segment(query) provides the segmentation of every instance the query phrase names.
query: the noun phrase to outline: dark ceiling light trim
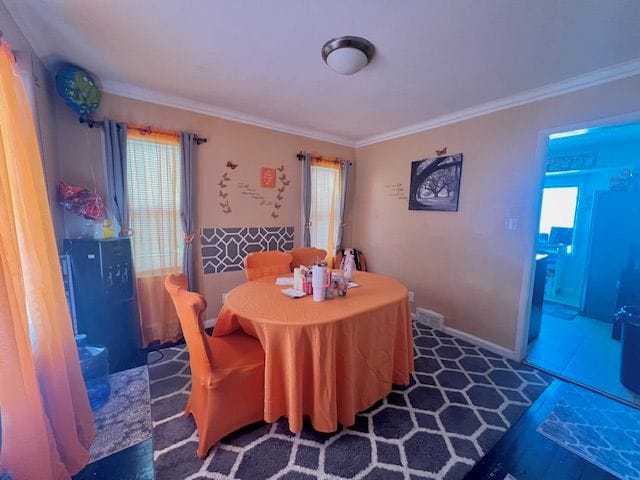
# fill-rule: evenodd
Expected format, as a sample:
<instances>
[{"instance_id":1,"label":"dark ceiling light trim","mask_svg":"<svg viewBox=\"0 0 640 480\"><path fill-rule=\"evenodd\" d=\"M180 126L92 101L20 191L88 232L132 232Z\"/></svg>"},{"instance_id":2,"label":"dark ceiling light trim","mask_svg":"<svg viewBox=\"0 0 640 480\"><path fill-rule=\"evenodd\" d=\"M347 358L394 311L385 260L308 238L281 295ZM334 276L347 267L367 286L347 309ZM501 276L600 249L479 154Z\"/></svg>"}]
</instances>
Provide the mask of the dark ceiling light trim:
<instances>
[{"instance_id":1,"label":"dark ceiling light trim","mask_svg":"<svg viewBox=\"0 0 640 480\"><path fill-rule=\"evenodd\" d=\"M353 36L341 36L327 41L322 48L322 57L326 64L328 55L335 50L346 47L356 48L361 51L366 55L369 62L370 62L374 55L375 51L375 46L370 42L364 38Z\"/></svg>"},{"instance_id":2,"label":"dark ceiling light trim","mask_svg":"<svg viewBox=\"0 0 640 480\"><path fill-rule=\"evenodd\" d=\"M366 56L367 62L358 69L362 68L371 61L375 53L375 48L373 44L364 38L353 36L343 36L334 38L326 42L322 48L322 57L326 64L331 67L331 65L328 60L329 55L339 49L346 48L355 49L360 51ZM347 74L356 73L355 72L353 72Z\"/></svg>"}]
</instances>

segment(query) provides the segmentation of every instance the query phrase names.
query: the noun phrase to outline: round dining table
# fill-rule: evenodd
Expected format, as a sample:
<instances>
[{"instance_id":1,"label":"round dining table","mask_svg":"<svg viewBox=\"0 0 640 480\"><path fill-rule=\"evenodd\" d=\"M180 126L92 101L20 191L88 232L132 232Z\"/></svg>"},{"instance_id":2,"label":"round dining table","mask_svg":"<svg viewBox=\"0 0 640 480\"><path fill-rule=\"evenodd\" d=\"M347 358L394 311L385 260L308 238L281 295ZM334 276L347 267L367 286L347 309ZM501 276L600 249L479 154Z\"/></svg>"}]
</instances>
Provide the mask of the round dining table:
<instances>
[{"instance_id":1,"label":"round dining table","mask_svg":"<svg viewBox=\"0 0 640 480\"><path fill-rule=\"evenodd\" d=\"M229 292L217 319L213 336L224 336L240 329L260 340L265 353L264 418L269 423L287 416L291 432L301 432L304 417L308 416L314 429L321 432L334 432L340 425L349 426L354 424L356 415L390 393L393 384L408 385L413 367L413 339L407 288L395 279L367 272L356 272L352 280L360 286L349 289L346 296L315 302L311 295L293 300L280 292L288 286L276 285L276 277L266 277L240 285Z\"/></svg>"}]
</instances>

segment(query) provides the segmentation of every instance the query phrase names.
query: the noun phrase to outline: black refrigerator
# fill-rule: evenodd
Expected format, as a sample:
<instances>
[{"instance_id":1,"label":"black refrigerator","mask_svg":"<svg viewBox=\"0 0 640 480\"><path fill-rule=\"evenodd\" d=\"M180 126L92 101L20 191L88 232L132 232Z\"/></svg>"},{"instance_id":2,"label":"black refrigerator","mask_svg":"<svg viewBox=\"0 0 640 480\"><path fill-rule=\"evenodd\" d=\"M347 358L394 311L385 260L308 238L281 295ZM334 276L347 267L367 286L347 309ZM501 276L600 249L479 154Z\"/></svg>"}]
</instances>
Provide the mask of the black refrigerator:
<instances>
[{"instance_id":1,"label":"black refrigerator","mask_svg":"<svg viewBox=\"0 0 640 480\"><path fill-rule=\"evenodd\" d=\"M64 253L69 256L71 264L74 302L77 322L77 333L86 333L89 344L106 346L109 351L109 371L112 373L131 368L144 364L140 336L131 244L129 237L103 240L83 239L65 239L64 244Z\"/></svg>"},{"instance_id":2,"label":"black refrigerator","mask_svg":"<svg viewBox=\"0 0 640 480\"><path fill-rule=\"evenodd\" d=\"M594 196L594 200L590 232L590 243L587 257L585 294L583 305L584 315L610 323L616 310L617 299L624 271L628 266L630 256L640 243L640 192L620 191L597 191Z\"/></svg>"}]
</instances>

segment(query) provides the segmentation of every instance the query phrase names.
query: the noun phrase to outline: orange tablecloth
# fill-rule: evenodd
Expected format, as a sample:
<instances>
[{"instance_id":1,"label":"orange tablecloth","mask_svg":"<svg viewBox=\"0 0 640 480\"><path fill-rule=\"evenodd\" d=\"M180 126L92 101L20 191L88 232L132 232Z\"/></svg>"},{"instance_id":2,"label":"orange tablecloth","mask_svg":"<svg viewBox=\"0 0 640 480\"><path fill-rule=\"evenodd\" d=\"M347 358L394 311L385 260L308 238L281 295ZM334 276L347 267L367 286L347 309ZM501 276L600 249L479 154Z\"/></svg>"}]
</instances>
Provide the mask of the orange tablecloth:
<instances>
[{"instance_id":1,"label":"orange tablecloth","mask_svg":"<svg viewBox=\"0 0 640 480\"><path fill-rule=\"evenodd\" d=\"M358 271L353 280L362 286L349 289L346 297L316 302L309 296L299 299L290 299L279 292L286 287L275 285L275 276L243 284L229 292L214 329L214 336L222 336L240 329L258 338L265 351L265 400L264 417L267 422L273 422L283 416L288 417L291 432L301 431L303 417L308 414L316 431L334 432L339 424L346 426L354 424L356 413L367 408L390 392L393 384L407 384L413 367L413 342L407 289L395 279Z\"/></svg>"}]
</instances>

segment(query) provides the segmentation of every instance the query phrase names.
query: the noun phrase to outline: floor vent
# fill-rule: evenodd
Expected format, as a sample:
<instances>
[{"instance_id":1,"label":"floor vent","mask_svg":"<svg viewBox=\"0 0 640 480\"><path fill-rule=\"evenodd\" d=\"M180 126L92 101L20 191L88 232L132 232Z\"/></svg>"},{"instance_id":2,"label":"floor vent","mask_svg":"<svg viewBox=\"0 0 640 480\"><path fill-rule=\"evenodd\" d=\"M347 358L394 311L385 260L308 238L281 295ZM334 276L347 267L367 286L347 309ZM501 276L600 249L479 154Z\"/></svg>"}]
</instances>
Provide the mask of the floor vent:
<instances>
[{"instance_id":1,"label":"floor vent","mask_svg":"<svg viewBox=\"0 0 640 480\"><path fill-rule=\"evenodd\" d=\"M444 316L436 312L427 309L421 308L417 308L416 311L417 317L417 321L425 325L437 330L442 330L444 326Z\"/></svg>"}]
</instances>

